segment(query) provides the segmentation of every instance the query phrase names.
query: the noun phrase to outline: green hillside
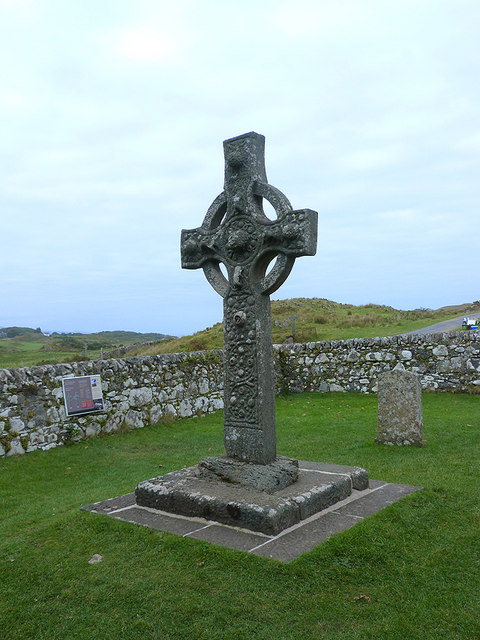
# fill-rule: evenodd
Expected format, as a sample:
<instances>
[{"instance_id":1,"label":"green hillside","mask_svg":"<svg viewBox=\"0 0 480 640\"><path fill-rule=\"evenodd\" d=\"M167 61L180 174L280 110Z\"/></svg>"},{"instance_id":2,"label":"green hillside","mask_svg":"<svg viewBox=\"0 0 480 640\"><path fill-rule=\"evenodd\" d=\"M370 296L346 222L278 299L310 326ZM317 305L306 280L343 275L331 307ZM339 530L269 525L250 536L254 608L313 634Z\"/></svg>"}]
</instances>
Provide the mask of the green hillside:
<instances>
[{"instance_id":1,"label":"green hillside","mask_svg":"<svg viewBox=\"0 0 480 640\"><path fill-rule=\"evenodd\" d=\"M10 338L14 338L20 336L30 337L34 338L38 338L42 333L40 328L34 329L26 327L8 327L0 329L0 339Z\"/></svg>"},{"instance_id":2,"label":"green hillside","mask_svg":"<svg viewBox=\"0 0 480 640\"><path fill-rule=\"evenodd\" d=\"M382 305L370 304L359 306L344 304L317 298L297 298L292 299L272 301L272 325L273 343L280 344L292 334L292 325L291 316L295 315L295 330L294 341L299 342L334 340L367 337L379 337L395 335L421 328L468 313L480 310L480 303L476 303L445 307L436 310L420 309L405 311ZM153 355L159 353L187 352L200 350L219 349L223 348L223 323L218 323L211 327L188 336L166 340L154 345L142 346L128 351L130 355Z\"/></svg>"}]
</instances>

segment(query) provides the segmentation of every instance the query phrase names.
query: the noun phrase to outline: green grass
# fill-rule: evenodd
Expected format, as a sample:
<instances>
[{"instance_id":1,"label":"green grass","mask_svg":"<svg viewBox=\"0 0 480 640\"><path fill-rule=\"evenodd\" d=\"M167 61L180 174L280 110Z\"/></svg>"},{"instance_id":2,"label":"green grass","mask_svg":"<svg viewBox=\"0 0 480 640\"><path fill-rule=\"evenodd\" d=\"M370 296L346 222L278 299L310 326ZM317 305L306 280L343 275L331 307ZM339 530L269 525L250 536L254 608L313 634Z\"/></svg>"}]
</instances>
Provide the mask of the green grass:
<instances>
[{"instance_id":1,"label":"green grass","mask_svg":"<svg viewBox=\"0 0 480 640\"><path fill-rule=\"evenodd\" d=\"M0 638L9 640L186 639L361 639L475 639L480 637L480 576L479 397L466 395L424 394L424 434L428 444L422 448L376 446L376 396L355 394L303 394L280 397L277 402L278 453L306 459L364 466L373 478L426 487L331 539L288 565L80 511L79 506L132 491L138 481L197 462L203 456L222 453L222 413L95 439L55 450L0 460ZM101 564L89 565L88 560L95 552L105 556Z\"/></svg>"},{"instance_id":2,"label":"green grass","mask_svg":"<svg viewBox=\"0 0 480 640\"><path fill-rule=\"evenodd\" d=\"M31 350L21 350L13 352L4 352L0 350L0 368L16 368L29 367L41 364L50 364L70 362L74 356L81 359L82 354L69 351L48 352L48 354L43 351ZM89 359L95 356L89 351Z\"/></svg>"}]
</instances>

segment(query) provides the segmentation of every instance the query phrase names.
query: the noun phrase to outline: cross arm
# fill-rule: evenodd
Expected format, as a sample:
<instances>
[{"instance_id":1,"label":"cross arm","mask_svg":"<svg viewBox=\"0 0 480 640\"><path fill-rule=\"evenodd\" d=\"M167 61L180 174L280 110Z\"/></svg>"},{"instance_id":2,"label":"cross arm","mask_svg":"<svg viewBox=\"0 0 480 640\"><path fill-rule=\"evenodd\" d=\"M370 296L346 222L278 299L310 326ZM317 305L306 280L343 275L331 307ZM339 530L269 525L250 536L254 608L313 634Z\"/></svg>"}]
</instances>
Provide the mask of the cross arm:
<instances>
[{"instance_id":1,"label":"cross arm","mask_svg":"<svg viewBox=\"0 0 480 640\"><path fill-rule=\"evenodd\" d=\"M310 255L312 256L316 254L317 237L318 215L315 211L308 209L292 210L284 213L279 220L267 226L264 233L264 248L269 248L283 254L298 257Z\"/></svg>"},{"instance_id":2,"label":"cross arm","mask_svg":"<svg viewBox=\"0 0 480 640\"><path fill-rule=\"evenodd\" d=\"M190 230L182 230L181 235L181 267L187 269L194 269L201 268L209 261L221 261L217 251L218 250L215 231L206 231L201 227Z\"/></svg>"}]
</instances>

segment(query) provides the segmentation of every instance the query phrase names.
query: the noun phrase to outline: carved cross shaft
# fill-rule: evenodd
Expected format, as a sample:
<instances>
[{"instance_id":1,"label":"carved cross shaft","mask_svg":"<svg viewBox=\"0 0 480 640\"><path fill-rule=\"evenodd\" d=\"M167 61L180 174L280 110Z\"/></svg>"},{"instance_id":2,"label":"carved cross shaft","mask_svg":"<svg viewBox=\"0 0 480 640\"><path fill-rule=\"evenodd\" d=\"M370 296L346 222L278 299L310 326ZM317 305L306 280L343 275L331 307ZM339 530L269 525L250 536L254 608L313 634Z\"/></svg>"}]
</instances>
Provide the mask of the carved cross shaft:
<instances>
[{"instance_id":1,"label":"carved cross shaft","mask_svg":"<svg viewBox=\"0 0 480 640\"><path fill-rule=\"evenodd\" d=\"M224 298L224 441L227 455L233 458L259 464L267 464L276 459L275 412L275 399L270 304L269 295L281 286L290 273L296 257L315 254L317 237L317 213L307 209L294 211L286 197L267 182L264 159L265 137L252 132L224 141L225 169L225 181L224 190L209 207L201 228L182 231L181 244L182 267L190 269L202 268L210 284ZM279 218L273 221L264 214L262 203L264 198L271 203ZM220 263L225 266L227 277L221 272ZM275 258L272 268L267 270Z\"/></svg>"}]
</instances>

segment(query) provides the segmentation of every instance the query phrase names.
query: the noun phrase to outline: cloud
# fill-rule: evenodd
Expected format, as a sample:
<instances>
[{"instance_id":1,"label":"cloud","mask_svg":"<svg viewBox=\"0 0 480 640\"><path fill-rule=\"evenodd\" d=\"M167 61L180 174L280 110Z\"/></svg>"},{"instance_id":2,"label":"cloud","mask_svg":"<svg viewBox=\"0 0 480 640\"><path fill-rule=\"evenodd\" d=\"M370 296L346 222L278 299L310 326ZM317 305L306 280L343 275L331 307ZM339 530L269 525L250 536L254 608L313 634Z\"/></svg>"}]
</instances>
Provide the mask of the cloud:
<instances>
[{"instance_id":1,"label":"cloud","mask_svg":"<svg viewBox=\"0 0 480 640\"><path fill-rule=\"evenodd\" d=\"M19 18L24 18L32 16L34 12L35 6L34 0L0 0L0 10L10 17Z\"/></svg>"},{"instance_id":2,"label":"cloud","mask_svg":"<svg viewBox=\"0 0 480 640\"><path fill-rule=\"evenodd\" d=\"M380 170L387 167L396 165L403 161L407 155L406 149L399 142L398 144L389 146L382 145L382 147L359 150L346 155L342 160L343 165L349 170L370 172L374 170Z\"/></svg>"},{"instance_id":3,"label":"cloud","mask_svg":"<svg viewBox=\"0 0 480 640\"><path fill-rule=\"evenodd\" d=\"M456 150L462 153L471 154L477 161L480 154L480 128L479 130L470 132L467 136L462 137L456 141L455 146L454 144Z\"/></svg>"},{"instance_id":4,"label":"cloud","mask_svg":"<svg viewBox=\"0 0 480 640\"><path fill-rule=\"evenodd\" d=\"M284 2L274 13L272 21L286 38L302 39L309 36L326 37L330 40L347 31L358 29L361 21L365 19L364 10L365 2L362 7L358 2L339 0L335 2L325 2L325 0L302 0L293 2Z\"/></svg>"},{"instance_id":5,"label":"cloud","mask_svg":"<svg viewBox=\"0 0 480 640\"><path fill-rule=\"evenodd\" d=\"M174 60L179 56L182 51L182 46L181 39L178 33L175 34L152 26L141 25L134 27L126 27L120 28L109 34L109 38L111 42L111 46L118 56L127 60L142 63L166 63Z\"/></svg>"}]
</instances>

